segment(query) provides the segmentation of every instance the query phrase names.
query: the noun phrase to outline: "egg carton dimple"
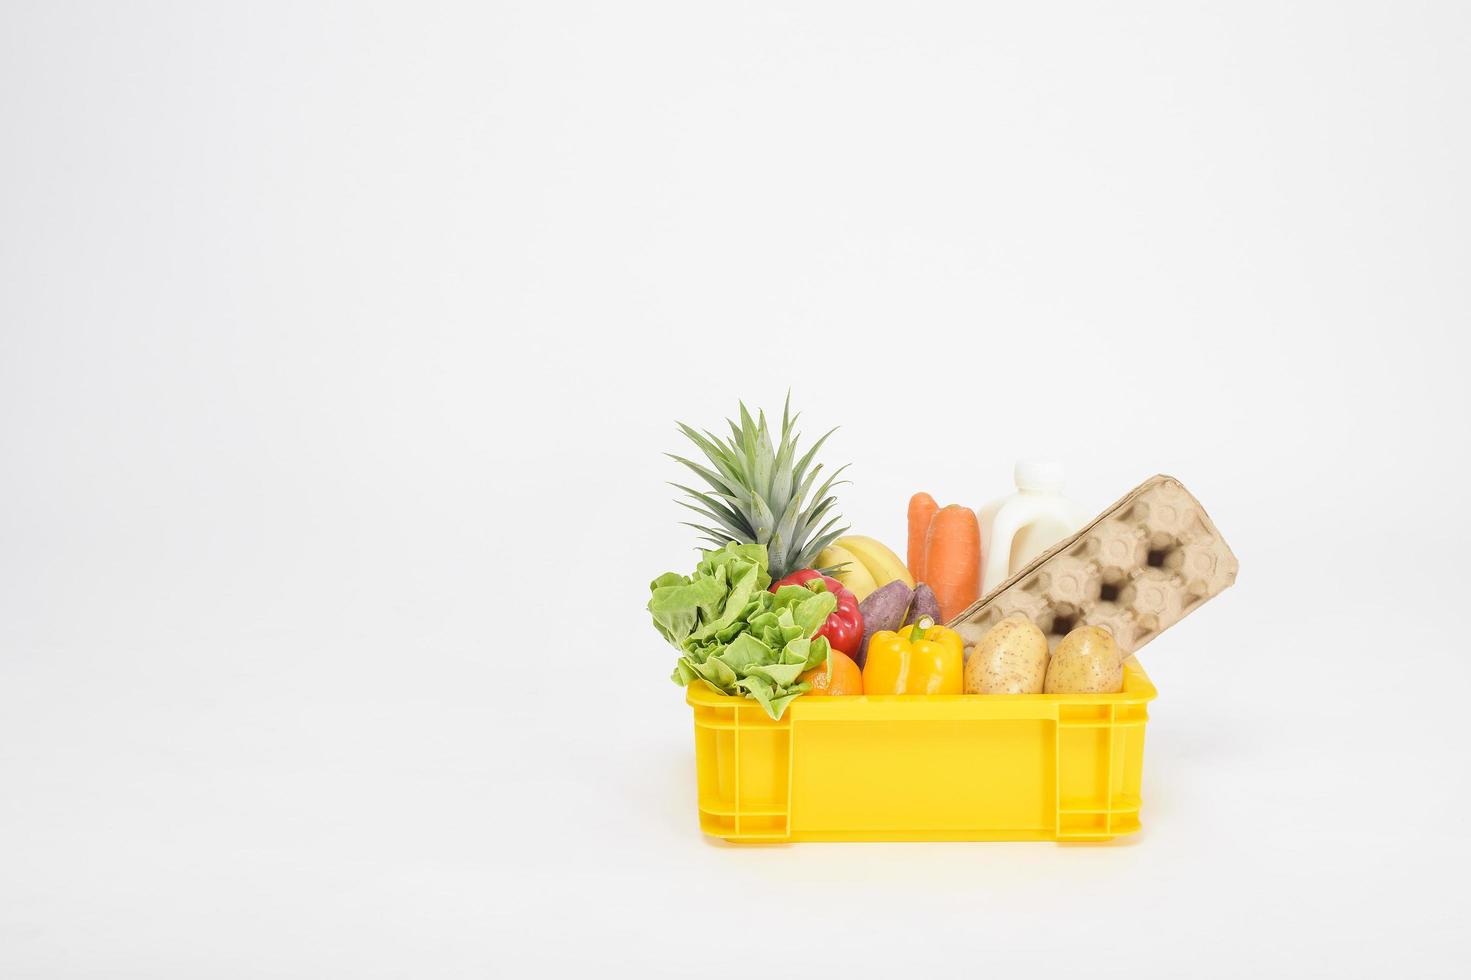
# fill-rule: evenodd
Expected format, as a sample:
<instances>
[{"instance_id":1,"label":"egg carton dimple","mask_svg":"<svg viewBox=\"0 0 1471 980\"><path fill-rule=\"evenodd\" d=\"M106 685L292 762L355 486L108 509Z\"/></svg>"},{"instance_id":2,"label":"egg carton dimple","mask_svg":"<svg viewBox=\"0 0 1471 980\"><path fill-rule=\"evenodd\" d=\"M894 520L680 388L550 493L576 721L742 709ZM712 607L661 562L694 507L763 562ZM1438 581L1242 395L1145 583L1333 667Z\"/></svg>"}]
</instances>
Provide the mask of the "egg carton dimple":
<instances>
[{"instance_id":1,"label":"egg carton dimple","mask_svg":"<svg viewBox=\"0 0 1471 980\"><path fill-rule=\"evenodd\" d=\"M1054 648L1065 634L1082 624L1108 628L1123 651L1133 653L1235 581L1239 563L1199 502L1174 478L1158 474L1138 486L1074 535L1053 547L950 622L964 639L967 657L975 643L999 620L1019 612L1038 626Z\"/></svg>"}]
</instances>

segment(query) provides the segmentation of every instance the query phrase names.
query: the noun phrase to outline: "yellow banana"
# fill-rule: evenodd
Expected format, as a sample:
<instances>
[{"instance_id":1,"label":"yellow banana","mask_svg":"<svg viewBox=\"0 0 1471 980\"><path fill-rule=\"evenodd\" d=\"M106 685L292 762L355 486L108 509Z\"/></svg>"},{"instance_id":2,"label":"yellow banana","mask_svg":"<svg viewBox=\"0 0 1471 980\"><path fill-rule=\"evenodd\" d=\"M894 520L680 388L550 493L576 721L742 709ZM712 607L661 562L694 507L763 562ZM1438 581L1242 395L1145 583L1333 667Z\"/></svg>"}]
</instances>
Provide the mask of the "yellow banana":
<instances>
[{"instance_id":1,"label":"yellow banana","mask_svg":"<svg viewBox=\"0 0 1471 980\"><path fill-rule=\"evenodd\" d=\"M825 549L818 555L815 563L818 569L847 564L832 575L836 579L852 592L860 602L879 587L873 577L860 559L847 549L834 544Z\"/></svg>"},{"instance_id":2,"label":"yellow banana","mask_svg":"<svg viewBox=\"0 0 1471 980\"><path fill-rule=\"evenodd\" d=\"M882 543L871 537L856 535L849 535L837 540L834 545L853 554L862 562L873 579L876 588L897 580L902 581L911 588L915 585L914 579L899 556Z\"/></svg>"}]
</instances>

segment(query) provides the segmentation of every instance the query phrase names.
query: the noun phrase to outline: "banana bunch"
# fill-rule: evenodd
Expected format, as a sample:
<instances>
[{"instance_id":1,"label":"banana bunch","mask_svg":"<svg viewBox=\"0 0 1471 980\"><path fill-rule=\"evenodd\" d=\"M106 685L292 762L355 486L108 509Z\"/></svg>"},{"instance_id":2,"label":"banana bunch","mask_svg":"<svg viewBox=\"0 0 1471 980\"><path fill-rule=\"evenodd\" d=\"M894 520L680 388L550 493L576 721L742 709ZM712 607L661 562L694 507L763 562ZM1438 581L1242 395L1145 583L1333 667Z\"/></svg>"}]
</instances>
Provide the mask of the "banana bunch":
<instances>
[{"instance_id":1,"label":"banana bunch","mask_svg":"<svg viewBox=\"0 0 1471 980\"><path fill-rule=\"evenodd\" d=\"M831 574L856 596L861 603L871 592L897 579L912 588L915 583L906 566L892 550L873 538L859 535L849 535L837 540L818 555L815 564L819 569L838 568Z\"/></svg>"}]
</instances>

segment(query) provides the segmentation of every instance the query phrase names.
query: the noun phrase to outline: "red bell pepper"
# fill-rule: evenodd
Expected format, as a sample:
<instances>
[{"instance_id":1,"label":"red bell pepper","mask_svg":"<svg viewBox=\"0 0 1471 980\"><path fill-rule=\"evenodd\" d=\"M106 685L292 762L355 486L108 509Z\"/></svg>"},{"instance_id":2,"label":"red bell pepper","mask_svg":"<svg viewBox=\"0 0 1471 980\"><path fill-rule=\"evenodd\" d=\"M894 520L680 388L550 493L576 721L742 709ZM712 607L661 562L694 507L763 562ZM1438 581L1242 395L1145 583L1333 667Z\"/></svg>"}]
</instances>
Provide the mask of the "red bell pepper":
<instances>
[{"instance_id":1,"label":"red bell pepper","mask_svg":"<svg viewBox=\"0 0 1471 980\"><path fill-rule=\"evenodd\" d=\"M805 569L793 573L770 586L770 591L775 592L782 586L798 585L815 592L824 591L832 593L837 598L837 607L815 635L827 637L831 648L849 655L855 654L863 637L863 621L858 602L854 594L834 578L822 575L814 569Z\"/></svg>"}]
</instances>

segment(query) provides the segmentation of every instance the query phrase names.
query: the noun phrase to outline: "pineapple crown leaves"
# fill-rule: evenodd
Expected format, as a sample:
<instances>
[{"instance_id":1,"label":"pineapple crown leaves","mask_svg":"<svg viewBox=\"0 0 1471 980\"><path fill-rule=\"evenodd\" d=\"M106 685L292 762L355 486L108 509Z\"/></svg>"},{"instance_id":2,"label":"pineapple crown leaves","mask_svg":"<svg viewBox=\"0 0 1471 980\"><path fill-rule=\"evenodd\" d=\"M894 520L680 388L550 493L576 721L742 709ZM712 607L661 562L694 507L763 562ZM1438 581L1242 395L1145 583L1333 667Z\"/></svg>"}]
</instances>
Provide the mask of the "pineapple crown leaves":
<instances>
[{"instance_id":1,"label":"pineapple crown leaves","mask_svg":"<svg viewBox=\"0 0 1471 980\"><path fill-rule=\"evenodd\" d=\"M705 520L684 525L700 532L700 539L720 548L728 541L765 544L768 548L770 573L775 579L812 565L817 555L848 530L832 512L837 500L830 491L847 482L838 480L846 465L830 473L814 493L812 489L824 467L813 459L835 429L827 431L798 458L797 416L790 414L790 393L782 414L781 430L775 445L764 410L753 416L742 402L739 406L739 423L728 419L729 439L679 422L677 427L702 453L708 465L672 453L670 457L696 474L707 485L703 490L677 483L670 484L690 498L678 502Z\"/></svg>"}]
</instances>

